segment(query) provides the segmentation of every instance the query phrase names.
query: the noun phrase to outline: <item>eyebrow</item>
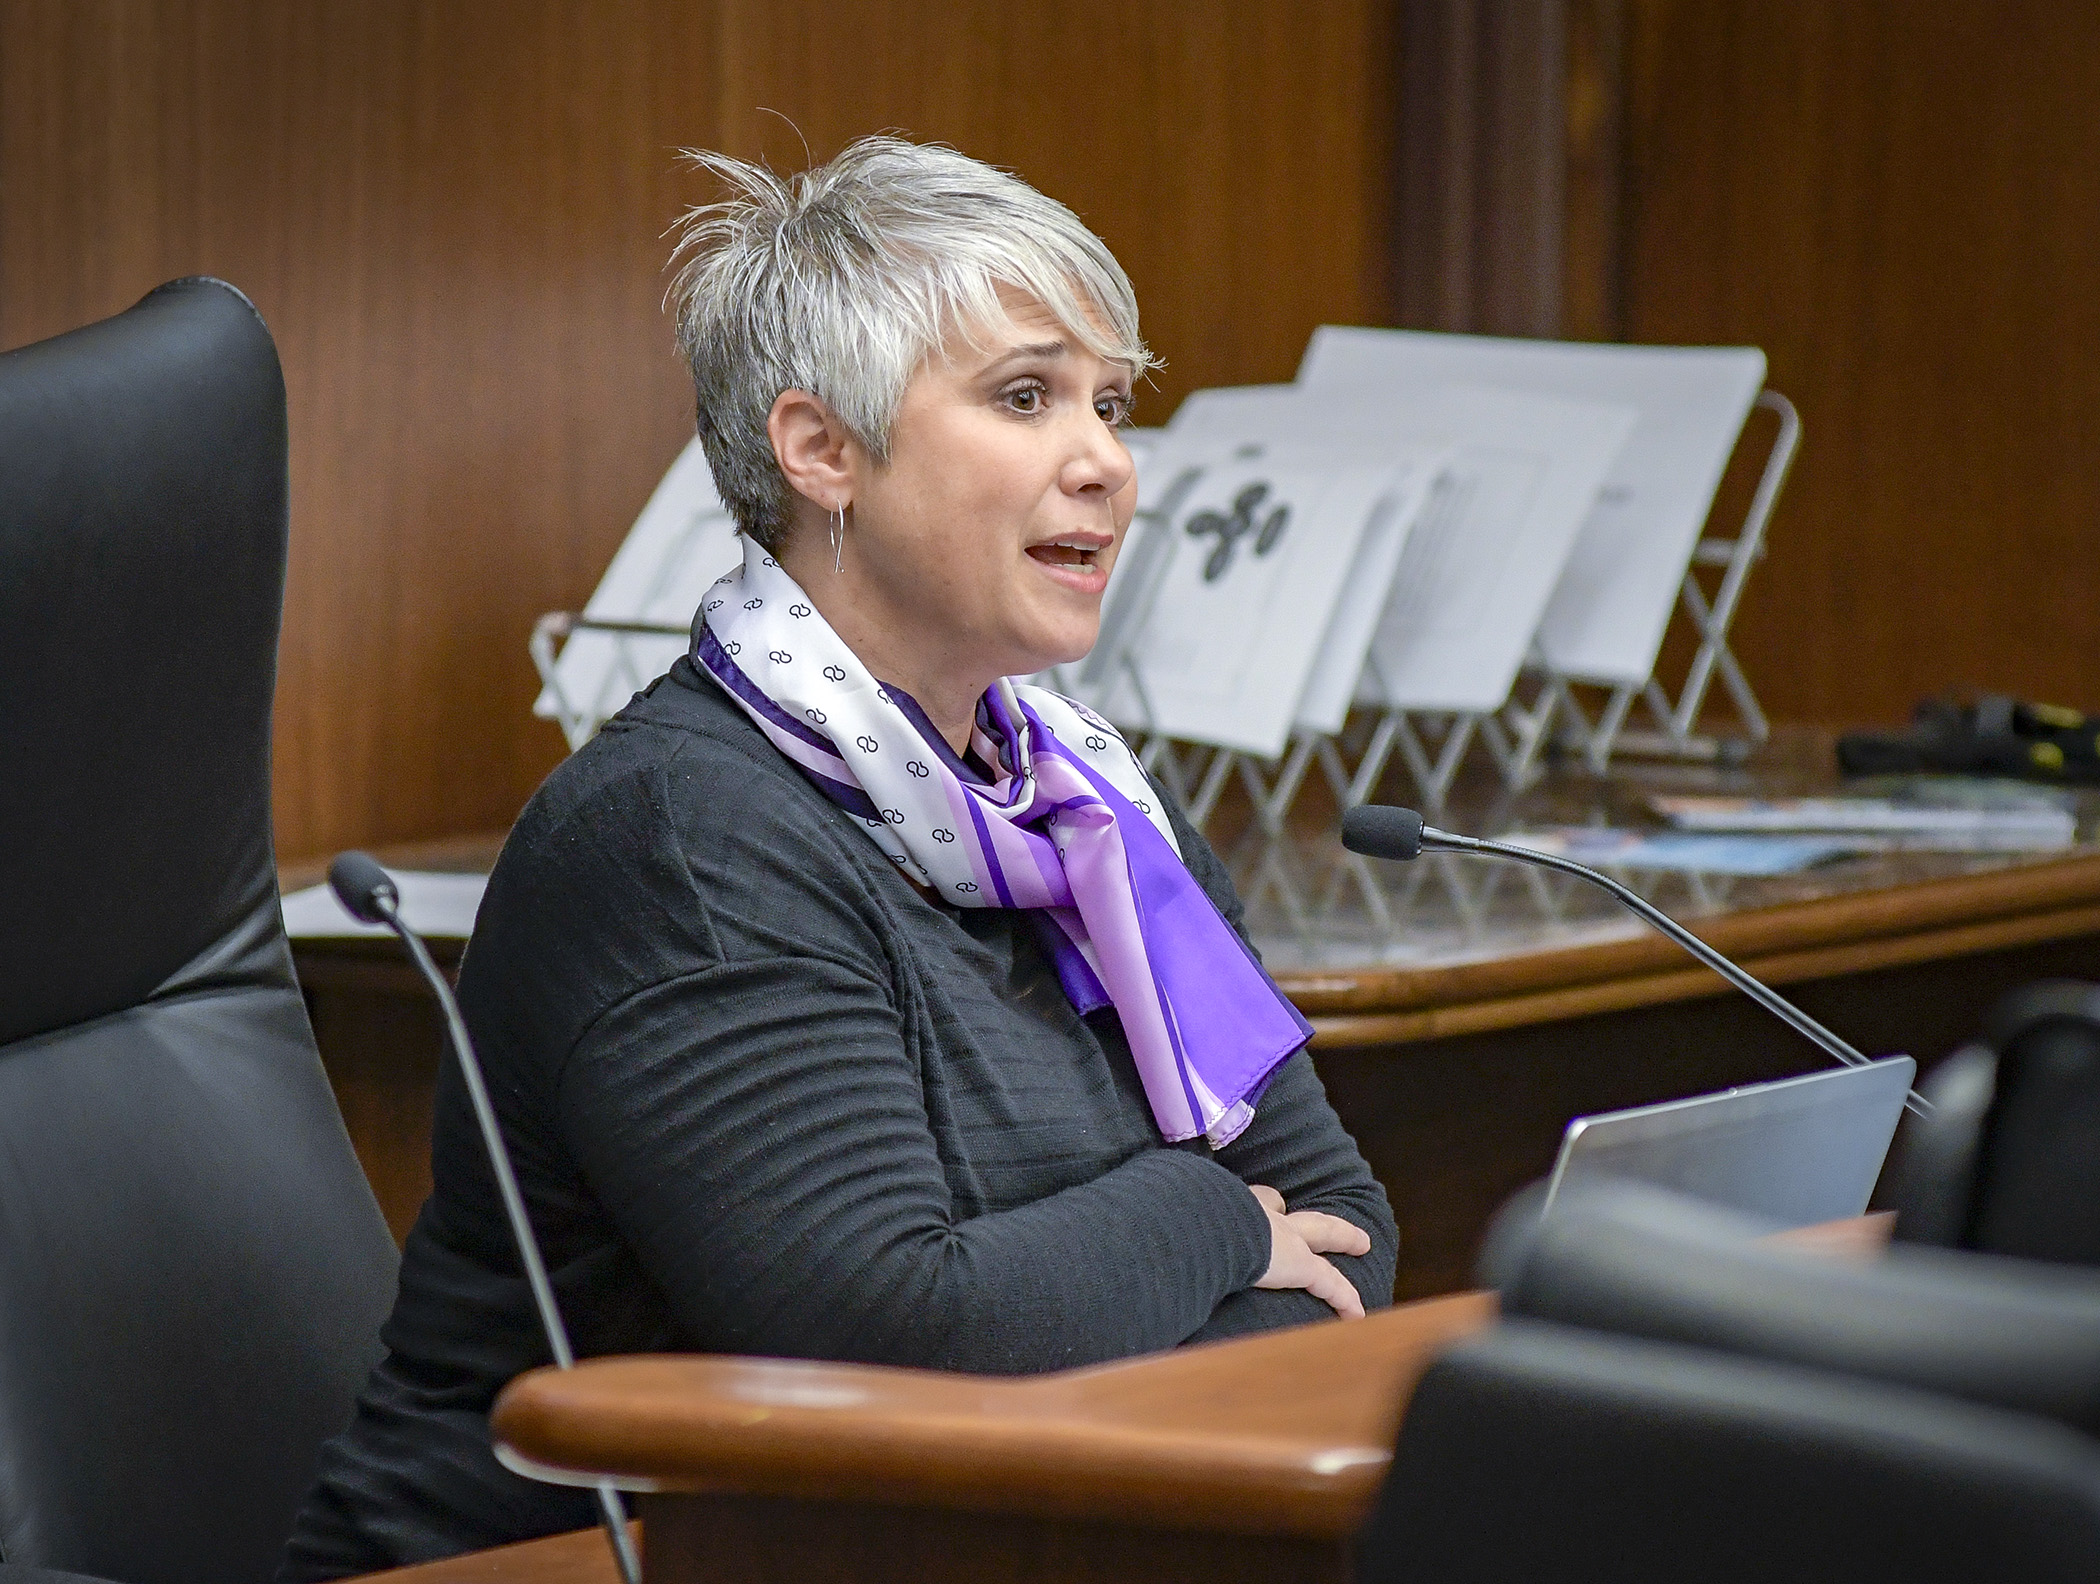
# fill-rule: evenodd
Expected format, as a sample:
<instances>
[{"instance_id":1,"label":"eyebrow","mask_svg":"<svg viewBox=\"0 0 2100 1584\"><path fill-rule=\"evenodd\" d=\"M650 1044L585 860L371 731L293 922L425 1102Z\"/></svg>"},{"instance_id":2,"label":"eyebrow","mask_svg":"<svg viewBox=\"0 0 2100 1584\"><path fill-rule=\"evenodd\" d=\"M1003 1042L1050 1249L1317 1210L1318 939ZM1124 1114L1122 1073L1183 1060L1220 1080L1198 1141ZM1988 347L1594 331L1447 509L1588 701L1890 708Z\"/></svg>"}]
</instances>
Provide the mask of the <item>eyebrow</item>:
<instances>
[{"instance_id":1,"label":"eyebrow","mask_svg":"<svg viewBox=\"0 0 2100 1584\"><path fill-rule=\"evenodd\" d=\"M1061 340L1015 346L986 365L983 372L987 374L1002 368L1011 363L1040 358L1052 358L1066 355L1070 350L1066 342Z\"/></svg>"}]
</instances>

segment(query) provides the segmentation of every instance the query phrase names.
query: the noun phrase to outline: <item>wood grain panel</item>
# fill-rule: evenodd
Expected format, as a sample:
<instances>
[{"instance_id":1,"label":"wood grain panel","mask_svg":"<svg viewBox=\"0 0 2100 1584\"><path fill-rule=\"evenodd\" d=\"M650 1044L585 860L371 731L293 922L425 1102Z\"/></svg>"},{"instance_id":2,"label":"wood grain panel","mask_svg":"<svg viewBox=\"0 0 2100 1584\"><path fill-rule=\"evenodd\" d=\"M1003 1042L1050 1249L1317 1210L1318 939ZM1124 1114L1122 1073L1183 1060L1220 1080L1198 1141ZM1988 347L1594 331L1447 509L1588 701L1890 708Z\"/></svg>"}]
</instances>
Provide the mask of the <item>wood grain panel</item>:
<instances>
[{"instance_id":1,"label":"wood grain panel","mask_svg":"<svg viewBox=\"0 0 2100 1584\"><path fill-rule=\"evenodd\" d=\"M293 538L280 676L277 807L281 848L292 853L508 820L559 751L559 738L525 714L535 690L522 642L537 611L584 595L685 428L681 383L657 308L658 232L676 205L662 149L713 124L710 78L672 68L700 52L667 27L686 7L614 6L102 1L98 4L12 4L4 14L0 172L8 191L0 228L0 341L23 342L123 308L164 277L209 271L244 287L273 326L286 367L291 418Z\"/></svg>"},{"instance_id":2,"label":"wood grain panel","mask_svg":"<svg viewBox=\"0 0 2100 1584\"><path fill-rule=\"evenodd\" d=\"M619 1584L620 1574L607 1539L599 1529L589 1529L363 1576L371 1584ZM643 1538L639 1524L633 1529L639 1542Z\"/></svg>"},{"instance_id":3,"label":"wood grain panel","mask_svg":"<svg viewBox=\"0 0 2100 1584\"><path fill-rule=\"evenodd\" d=\"M165 278L209 271L247 289L278 335L291 401L293 543L279 695L277 804L280 850L289 856L505 825L562 749L556 732L527 713L536 687L524 643L538 611L580 603L690 426L689 397L660 307L666 223L707 192L675 167L678 145L717 145L794 166L861 133L894 126L1008 164L1084 213L1116 245L1142 291L1151 337L1170 362L1147 409L1157 420L1193 385L1289 376L1307 333L1323 319L1376 319L1382 302L1390 31L1380 0L1342 0L1310 10L1274 0L1013 7L988 1L476 0L8 0L0 6L0 345L20 344L123 309Z\"/></svg>"},{"instance_id":4,"label":"wood grain panel","mask_svg":"<svg viewBox=\"0 0 2100 1584\"><path fill-rule=\"evenodd\" d=\"M838 1502L673 1495L640 1499L655 1546L647 1560L647 1584L779 1584L822 1578L828 1584L1278 1584L1345 1584L1354 1576L1348 1545L1343 1541L1219 1534Z\"/></svg>"},{"instance_id":5,"label":"wood grain panel","mask_svg":"<svg viewBox=\"0 0 2100 1584\"><path fill-rule=\"evenodd\" d=\"M1772 384L1792 396L1805 418L1805 445L1736 630L1753 682L1775 716L1829 721L1901 719L1917 696L1961 683L2098 705L2100 698L2100 116L2100 7L2054 0L1975 6L1952 0L1849 0L1843 5L1736 0L1637 0L1628 25L1622 324L1630 341L1759 343L1770 355Z\"/></svg>"},{"instance_id":6,"label":"wood grain panel","mask_svg":"<svg viewBox=\"0 0 2100 1584\"><path fill-rule=\"evenodd\" d=\"M1148 337L1167 364L1139 400L1139 421L1162 422L1185 392L1202 385L1290 378L1313 327L1337 317L1376 321L1383 308L1391 37L1387 6L1372 0L1337 0L1311 8L1260 0L1213 0L1200 6L1103 0L1018 8L1004 0L885 0L842 7L827 0L784 0L783 4L730 6L723 15L724 146L736 153L799 166L805 142L819 159L868 130L894 129L918 140L942 140L1020 173L1074 208L1114 248L1137 288Z\"/></svg>"}]
</instances>

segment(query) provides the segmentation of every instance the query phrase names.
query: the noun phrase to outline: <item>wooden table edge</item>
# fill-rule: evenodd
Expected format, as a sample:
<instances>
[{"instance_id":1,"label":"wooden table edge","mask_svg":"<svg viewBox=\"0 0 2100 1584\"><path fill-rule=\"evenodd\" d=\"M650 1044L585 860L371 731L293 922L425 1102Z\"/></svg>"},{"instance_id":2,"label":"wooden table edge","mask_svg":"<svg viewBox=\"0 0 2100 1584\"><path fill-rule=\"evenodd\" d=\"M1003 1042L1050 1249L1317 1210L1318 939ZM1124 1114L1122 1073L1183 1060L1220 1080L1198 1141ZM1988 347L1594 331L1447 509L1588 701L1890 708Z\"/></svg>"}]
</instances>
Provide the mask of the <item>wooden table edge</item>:
<instances>
[{"instance_id":1,"label":"wooden table edge","mask_svg":"<svg viewBox=\"0 0 2100 1584\"><path fill-rule=\"evenodd\" d=\"M572 1372L538 1370L512 1383L497 1401L491 1427L509 1459L563 1480L603 1478L648 1491L795 1497L1328 1540L1354 1533L1385 1475L1400 1414L1419 1374L1440 1349L1492 1320L1492 1294L1464 1293L1417 1301L1363 1322L1319 1325L1045 1376L991 1379L853 1366L700 1357L595 1361ZM1102 1403L1134 1381L1190 1383L1286 1354L1294 1346L1367 1351L1366 1398L1343 1425L1233 1432L1212 1422L1140 1423ZM765 1388L738 1395L737 1365L758 1365L782 1385L772 1403ZM867 1380L906 1398L863 1410L842 1388ZM662 1382L682 1362L693 1380L716 1384L681 1394ZM912 1378L923 1381L928 1403L911 1404Z\"/></svg>"},{"instance_id":2,"label":"wooden table edge","mask_svg":"<svg viewBox=\"0 0 2100 1584\"><path fill-rule=\"evenodd\" d=\"M1405 1407L1422 1373L1445 1347L1493 1323L1498 1306L1493 1293L1467 1291L1400 1305L1360 1322L1319 1324L1033 1377L988 1377L825 1362L696 1355L593 1359L573 1371L536 1370L510 1383L492 1413L492 1430L506 1461L525 1472L576 1484L606 1478L634 1490L847 1502L1323 1540L1343 1539L1359 1527L1384 1478ZM1872 1258L1887 1246L1894 1220L1885 1211L1774 1235L1771 1242L1820 1257ZM1246 1381L1308 1381L1306 1402L1244 1404Z\"/></svg>"}]
</instances>

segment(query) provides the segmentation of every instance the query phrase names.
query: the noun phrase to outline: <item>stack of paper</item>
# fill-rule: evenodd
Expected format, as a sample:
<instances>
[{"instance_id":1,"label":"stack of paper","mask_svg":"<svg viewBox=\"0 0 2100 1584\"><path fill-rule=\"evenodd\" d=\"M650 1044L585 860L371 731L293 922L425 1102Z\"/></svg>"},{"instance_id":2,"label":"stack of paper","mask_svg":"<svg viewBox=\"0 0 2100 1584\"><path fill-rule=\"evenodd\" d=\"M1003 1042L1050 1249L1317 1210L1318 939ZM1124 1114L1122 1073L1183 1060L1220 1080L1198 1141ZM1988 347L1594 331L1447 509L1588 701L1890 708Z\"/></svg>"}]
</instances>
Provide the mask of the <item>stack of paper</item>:
<instances>
[{"instance_id":1,"label":"stack of paper","mask_svg":"<svg viewBox=\"0 0 2100 1584\"><path fill-rule=\"evenodd\" d=\"M2069 845L2075 840L2076 813L2047 796L1979 803L1940 802L1880 797L1803 797L1766 799L1690 795L1653 797L1648 800L1655 811L1680 830L1722 832L1828 832L1892 838L1872 845L1940 846L1963 850L2048 850Z\"/></svg>"},{"instance_id":2,"label":"stack of paper","mask_svg":"<svg viewBox=\"0 0 2100 1584\"><path fill-rule=\"evenodd\" d=\"M1625 405L1638 417L1623 446L1615 452L1557 581L1537 633L1544 658L1565 677L1599 682L1638 684L1648 679L1718 484L1766 372L1765 356L1756 348L1685 348L1585 344L1328 326L1316 331L1299 370L1297 383L1338 403L1353 402L1366 390L1419 390L1462 384Z\"/></svg>"},{"instance_id":3,"label":"stack of paper","mask_svg":"<svg viewBox=\"0 0 2100 1584\"><path fill-rule=\"evenodd\" d=\"M1505 703L1583 521L1593 506L1606 471L1634 426L1635 412L1618 404L1571 401L1463 385L1401 387L1376 380L1357 385L1248 387L1194 393L1169 426L1169 445L1258 447L1286 444L1323 447L1335 458L1441 454L1446 463L1391 573L1376 591L1380 611L1370 652L1376 671L1357 692L1368 701L1406 710L1491 711Z\"/></svg>"},{"instance_id":4,"label":"stack of paper","mask_svg":"<svg viewBox=\"0 0 2100 1584\"><path fill-rule=\"evenodd\" d=\"M1140 515L1127 539L1104 608L1103 635L1081 676L1091 701L1112 719L1179 737L1274 758L1298 723L1338 731L1366 659L1385 589L1442 466L1438 454L1402 454L1380 460L1285 444L1242 452L1165 443L1146 456Z\"/></svg>"},{"instance_id":5,"label":"stack of paper","mask_svg":"<svg viewBox=\"0 0 2100 1584\"><path fill-rule=\"evenodd\" d=\"M1507 844L1566 858L1591 867L1692 872L1714 875L1767 877L1791 874L1858 852L1858 844L1843 837L1661 832L1595 827L1560 827L1510 832L1497 839Z\"/></svg>"}]
</instances>

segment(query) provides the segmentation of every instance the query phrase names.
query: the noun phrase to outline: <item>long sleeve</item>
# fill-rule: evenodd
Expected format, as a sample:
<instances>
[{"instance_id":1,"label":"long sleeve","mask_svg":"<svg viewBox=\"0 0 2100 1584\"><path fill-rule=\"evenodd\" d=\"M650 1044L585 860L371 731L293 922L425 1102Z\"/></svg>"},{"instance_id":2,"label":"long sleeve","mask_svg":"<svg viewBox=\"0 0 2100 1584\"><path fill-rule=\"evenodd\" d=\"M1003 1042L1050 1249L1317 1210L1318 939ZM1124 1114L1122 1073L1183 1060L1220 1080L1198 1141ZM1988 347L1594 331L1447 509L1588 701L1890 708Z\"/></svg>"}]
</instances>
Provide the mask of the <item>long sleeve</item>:
<instances>
[{"instance_id":1,"label":"long sleeve","mask_svg":"<svg viewBox=\"0 0 2100 1584\"><path fill-rule=\"evenodd\" d=\"M1398 1254L1398 1231L1386 1193L1373 1176L1328 1103L1308 1055L1302 1051L1278 1070L1248 1130L1215 1157L1242 1181L1275 1187L1291 1210L1318 1210L1352 1222L1370 1234L1371 1250L1363 1256L1327 1255L1357 1289L1368 1311L1391 1304ZM1225 1299L1191 1340L1208 1340L1332 1317L1333 1310L1302 1290L1266 1290L1249 1288Z\"/></svg>"},{"instance_id":2,"label":"long sleeve","mask_svg":"<svg viewBox=\"0 0 2100 1584\"><path fill-rule=\"evenodd\" d=\"M824 959L777 957L721 964L634 996L599 1021L569 1060L560 1093L565 1136L606 1210L668 1300L688 1346L992 1372L1040 1371L1171 1346L1200 1328L1223 1299L1258 1278L1268 1259L1266 1222L1239 1177L1198 1153L1147 1149L1097 1178L1021 1207L958 1220L929 1125L921 1084L884 987Z\"/></svg>"}]
</instances>

